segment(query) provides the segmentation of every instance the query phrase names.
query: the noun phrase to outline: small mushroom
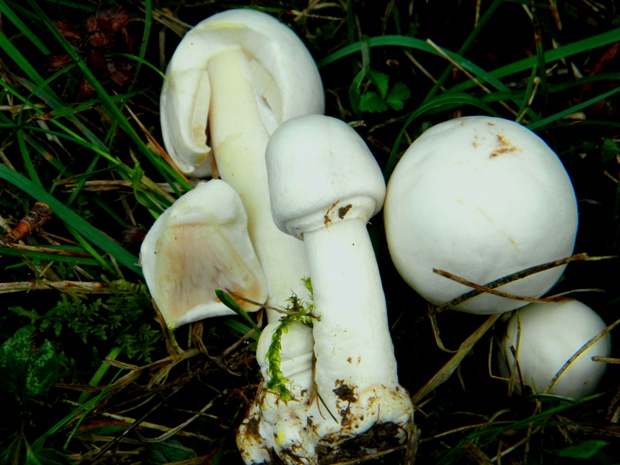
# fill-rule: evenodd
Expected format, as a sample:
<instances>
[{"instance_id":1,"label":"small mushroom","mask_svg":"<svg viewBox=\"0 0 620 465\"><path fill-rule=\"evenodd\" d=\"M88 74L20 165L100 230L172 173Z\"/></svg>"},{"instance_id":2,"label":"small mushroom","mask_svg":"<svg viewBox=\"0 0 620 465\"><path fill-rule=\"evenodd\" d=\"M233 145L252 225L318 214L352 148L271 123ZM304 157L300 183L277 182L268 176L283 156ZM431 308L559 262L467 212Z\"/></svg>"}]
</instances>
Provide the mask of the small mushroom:
<instances>
[{"instance_id":1,"label":"small mushroom","mask_svg":"<svg viewBox=\"0 0 620 465\"><path fill-rule=\"evenodd\" d=\"M308 113L323 113L324 104L322 84L314 61L302 42L290 29L271 16L254 10L241 9L226 11L209 17L191 29L178 46L167 68L165 81L161 96L161 119L163 138L169 154L179 168L186 174L198 177L208 176L211 172L212 162L210 142L206 139L209 130L207 121L214 105L224 105L229 108L230 124L238 126L240 131L258 131L256 127L240 127L240 121L235 115L242 116L248 105L256 105L259 111L260 129L271 134L280 123L292 117ZM252 87L251 101L242 102L238 105L227 101L214 101L216 94L212 74L213 62L217 56L233 53L242 55L242 72ZM225 72L220 74L221 79L228 79Z\"/></svg>"},{"instance_id":2,"label":"small mushroom","mask_svg":"<svg viewBox=\"0 0 620 465\"><path fill-rule=\"evenodd\" d=\"M273 134L267 148L266 157L273 219L280 230L304 241L310 266L314 295L314 340L316 397L311 406L300 406L296 428L302 428L304 443L298 444L299 432L281 426L273 433L279 438L277 454L287 457L287 463L316 463L317 446L336 455L343 443L372 429L396 425L397 438L404 439L413 415L412 405L406 390L399 385L394 354L388 326L385 299L375 256L366 228L367 221L381 209L385 193L385 182L375 159L362 140L351 127L339 120L322 115L308 115L295 118L281 125Z\"/></svg>"},{"instance_id":3,"label":"small mushroom","mask_svg":"<svg viewBox=\"0 0 620 465\"><path fill-rule=\"evenodd\" d=\"M550 384L558 372L582 347L606 328L604 321L589 307L575 299L560 303L536 303L516 311L509 320L506 334L500 345L500 369L503 376L510 379L519 392L522 384L530 387L536 393L547 393L574 399L580 399L593 393L604 375L606 368L605 363L592 361L593 356L609 357L611 352L611 336L607 333L578 356L565 370L549 390Z\"/></svg>"},{"instance_id":4,"label":"small mushroom","mask_svg":"<svg viewBox=\"0 0 620 465\"><path fill-rule=\"evenodd\" d=\"M435 274L432 269L440 269L479 284L484 284L529 267L564 258L572 254L577 228L577 206L571 182L558 157L539 137L519 124L504 119L480 116L460 118L439 124L426 131L411 145L397 165L388 184L384 215L387 240L393 262L404 280L418 293L433 304L442 305L472 289ZM559 267L532 275L499 288L500 291L526 297L539 297L552 287L559 278L565 267ZM487 314L504 312L523 306L525 302L484 293L454 308L469 313Z\"/></svg>"},{"instance_id":5,"label":"small mushroom","mask_svg":"<svg viewBox=\"0 0 620 465\"><path fill-rule=\"evenodd\" d=\"M234 312L218 301L214 289L229 289L234 293L260 304L266 300L267 285L263 272L251 242L247 229L247 217L238 194L223 181L213 180L200 183L192 190L182 196L157 219L142 243L140 257L143 272L150 291L168 326L173 328L208 317L233 314ZM259 307L240 299L239 304L247 311L255 311Z\"/></svg>"}]
</instances>

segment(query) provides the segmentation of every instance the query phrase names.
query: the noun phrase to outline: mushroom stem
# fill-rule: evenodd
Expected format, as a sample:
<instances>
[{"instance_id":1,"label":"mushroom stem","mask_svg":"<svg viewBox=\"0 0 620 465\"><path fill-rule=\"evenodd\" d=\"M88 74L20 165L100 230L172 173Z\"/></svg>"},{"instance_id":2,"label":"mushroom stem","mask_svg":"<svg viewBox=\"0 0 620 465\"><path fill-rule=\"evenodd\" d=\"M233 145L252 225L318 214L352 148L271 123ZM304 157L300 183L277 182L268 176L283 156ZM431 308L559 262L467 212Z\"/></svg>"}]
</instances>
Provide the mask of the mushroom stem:
<instances>
[{"instance_id":1,"label":"mushroom stem","mask_svg":"<svg viewBox=\"0 0 620 465\"><path fill-rule=\"evenodd\" d=\"M338 388L344 386L355 387L362 392L372 385L382 385L393 390L398 384L393 347L388 329L386 306L379 273L371 243L364 222L358 218L330 224L326 227L304 234L313 282L316 321L314 327L316 366L315 380L321 397L332 412L338 411L336 405L340 396Z\"/></svg>"},{"instance_id":2,"label":"mushroom stem","mask_svg":"<svg viewBox=\"0 0 620 465\"><path fill-rule=\"evenodd\" d=\"M404 440L413 417L413 409L408 393L398 384L393 346L390 339L385 300L375 257L365 225L381 208L385 195L385 185L379 166L364 142L350 126L339 120L321 115L308 115L292 119L282 124L271 137L266 154L273 219L280 229L305 242L313 283L314 305L314 336L316 400L297 416L306 437L296 437L276 431L281 439L276 445L277 454L291 464L331 463L335 457L356 457L369 453L353 439L363 435L385 438L375 448L385 450Z\"/></svg>"},{"instance_id":3,"label":"mushroom stem","mask_svg":"<svg viewBox=\"0 0 620 465\"><path fill-rule=\"evenodd\" d=\"M251 239L265 275L269 291L267 306L285 307L287 299L294 293L305 298L307 292L302 283L302 278L310 275L302 243L280 231L272 220L264 154L270 136L263 123L252 83L248 77L251 71L249 57L239 48L222 52L211 59L207 67L211 83L211 106L209 116L211 144L221 178L234 188L241 198L248 216L248 228ZM277 322L281 315L273 310L267 309L269 322Z\"/></svg>"}]
</instances>

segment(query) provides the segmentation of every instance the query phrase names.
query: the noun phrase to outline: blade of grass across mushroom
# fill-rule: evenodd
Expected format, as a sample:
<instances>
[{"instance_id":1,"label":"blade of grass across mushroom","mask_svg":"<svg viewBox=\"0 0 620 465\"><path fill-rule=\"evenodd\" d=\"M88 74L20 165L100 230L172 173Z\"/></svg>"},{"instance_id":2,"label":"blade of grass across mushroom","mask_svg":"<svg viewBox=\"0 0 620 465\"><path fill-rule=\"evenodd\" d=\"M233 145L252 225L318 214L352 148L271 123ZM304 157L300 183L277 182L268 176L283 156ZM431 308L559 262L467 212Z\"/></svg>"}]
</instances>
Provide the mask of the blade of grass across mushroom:
<instances>
[{"instance_id":1,"label":"blade of grass across mushroom","mask_svg":"<svg viewBox=\"0 0 620 465\"><path fill-rule=\"evenodd\" d=\"M617 258L616 256L609 256L591 257L584 253L579 253L566 258L535 266L519 271L480 286L444 304L433 309L431 313L437 314L456 306L483 293L505 285L509 283L543 271L565 265L572 262L579 261L594 261ZM449 278L442 270L432 270L435 272Z\"/></svg>"},{"instance_id":2,"label":"blade of grass across mushroom","mask_svg":"<svg viewBox=\"0 0 620 465\"><path fill-rule=\"evenodd\" d=\"M38 200L48 204L56 216L63 220L67 225L74 229L85 238L92 243L96 244L99 248L115 257L117 261L136 273L141 276L142 274L141 268L137 264L139 259L100 231L91 225L42 188L31 181L24 176L0 164L0 177Z\"/></svg>"}]
</instances>

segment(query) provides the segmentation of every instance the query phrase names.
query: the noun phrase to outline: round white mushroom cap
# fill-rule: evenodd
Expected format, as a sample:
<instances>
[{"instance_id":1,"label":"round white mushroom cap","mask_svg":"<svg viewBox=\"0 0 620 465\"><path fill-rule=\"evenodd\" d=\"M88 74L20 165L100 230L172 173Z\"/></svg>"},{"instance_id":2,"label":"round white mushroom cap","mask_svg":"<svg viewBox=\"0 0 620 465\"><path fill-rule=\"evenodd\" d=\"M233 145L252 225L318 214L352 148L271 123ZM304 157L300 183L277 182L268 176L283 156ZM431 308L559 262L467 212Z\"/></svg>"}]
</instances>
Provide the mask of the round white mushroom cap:
<instances>
[{"instance_id":1,"label":"round white mushroom cap","mask_svg":"<svg viewBox=\"0 0 620 465\"><path fill-rule=\"evenodd\" d=\"M471 288L435 274L432 269L440 269L479 284L484 284L529 267L564 258L572 254L577 228L577 206L571 182L561 162L552 150L535 134L517 123L493 117L465 117L438 124L425 132L413 143L400 160L388 184L384 215L387 239L392 259L403 279L417 292L433 304L441 305L471 290ZM560 277L564 267L558 267L525 278L497 289L520 296L538 297L550 289ZM525 302L484 294L460 304L455 309L473 313L486 314L504 312L523 306Z\"/></svg>"},{"instance_id":2,"label":"round white mushroom cap","mask_svg":"<svg viewBox=\"0 0 620 465\"><path fill-rule=\"evenodd\" d=\"M381 209L385 196L385 186L383 177L374 157L362 139L349 125L338 119L321 115L307 115L292 119L281 125L274 133L269 142L266 153L272 214L278 229L302 240L303 233L315 230L344 219L359 218L366 221Z\"/></svg>"},{"instance_id":3,"label":"round white mushroom cap","mask_svg":"<svg viewBox=\"0 0 620 465\"><path fill-rule=\"evenodd\" d=\"M543 393L564 364L587 343L605 329L605 323L591 308L576 300L571 300L566 302L551 304L536 303L519 310L510 319L505 337L500 346L500 368L503 376L509 378L513 372L514 384L519 390L521 380L536 393ZM611 352L611 336L607 333L572 362L548 393L574 399L579 399L593 393L605 373L607 364L591 360L593 356L609 357ZM515 371L515 359L511 347L516 351L519 371Z\"/></svg>"},{"instance_id":4,"label":"round white mushroom cap","mask_svg":"<svg viewBox=\"0 0 620 465\"><path fill-rule=\"evenodd\" d=\"M201 22L189 31L178 46L167 68L165 81L161 96L161 114L162 134L167 151L180 169L187 174L199 177L211 174L211 149L207 140L207 123L211 101L211 87L207 67L210 60L219 54L229 50L242 50L247 57L245 73L254 86L255 96L265 128L270 134L282 122L299 115L310 113L322 113L324 109L323 88L317 68L312 57L300 39L286 26L268 14L248 9L226 11L212 16Z\"/></svg>"}]
</instances>

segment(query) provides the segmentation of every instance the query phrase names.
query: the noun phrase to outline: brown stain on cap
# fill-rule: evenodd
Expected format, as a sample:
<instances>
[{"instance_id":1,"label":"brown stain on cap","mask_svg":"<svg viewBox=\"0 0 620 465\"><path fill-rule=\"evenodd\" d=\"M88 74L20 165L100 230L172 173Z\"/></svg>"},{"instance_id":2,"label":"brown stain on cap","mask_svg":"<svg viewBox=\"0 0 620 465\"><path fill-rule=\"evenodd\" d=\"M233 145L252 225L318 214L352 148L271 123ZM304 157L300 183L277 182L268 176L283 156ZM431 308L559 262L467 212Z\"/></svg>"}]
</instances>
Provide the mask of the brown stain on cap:
<instances>
[{"instance_id":1,"label":"brown stain on cap","mask_svg":"<svg viewBox=\"0 0 620 465\"><path fill-rule=\"evenodd\" d=\"M516 146L512 145L505 137L501 135L497 135L497 139L498 145L496 149L491 153L490 158L495 158L502 154L512 152L519 150Z\"/></svg>"}]
</instances>

